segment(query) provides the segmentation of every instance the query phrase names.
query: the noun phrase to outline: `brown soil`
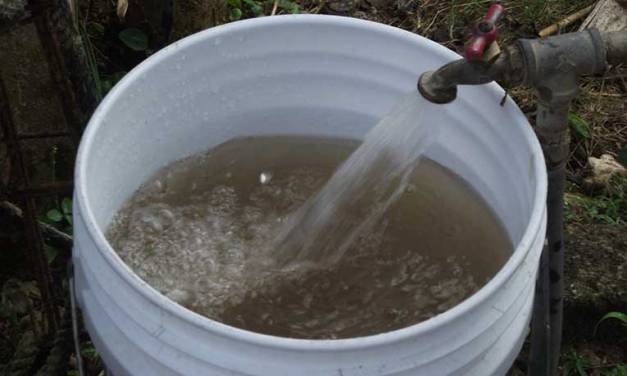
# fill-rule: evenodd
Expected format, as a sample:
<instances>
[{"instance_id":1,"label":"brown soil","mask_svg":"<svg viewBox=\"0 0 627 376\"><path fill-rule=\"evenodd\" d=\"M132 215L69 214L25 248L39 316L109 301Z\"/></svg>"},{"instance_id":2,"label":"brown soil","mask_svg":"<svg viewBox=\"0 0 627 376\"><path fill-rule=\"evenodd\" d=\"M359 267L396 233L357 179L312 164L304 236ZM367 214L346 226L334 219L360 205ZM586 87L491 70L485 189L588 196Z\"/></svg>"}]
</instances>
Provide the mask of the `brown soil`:
<instances>
[{"instance_id":1,"label":"brown soil","mask_svg":"<svg viewBox=\"0 0 627 376\"><path fill-rule=\"evenodd\" d=\"M618 311L627 312L627 226L578 224L573 223L567 225L565 233L566 256L565 261L565 279L566 283L565 298L565 317L564 338L565 342L576 342L583 339L591 339L594 327L600 318L606 313L612 311ZM597 339L602 338L617 344L622 343L627 346L627 330L621 330L617 322L606 321L601 325L597 334Z\"/></svg>"}]
</instances>

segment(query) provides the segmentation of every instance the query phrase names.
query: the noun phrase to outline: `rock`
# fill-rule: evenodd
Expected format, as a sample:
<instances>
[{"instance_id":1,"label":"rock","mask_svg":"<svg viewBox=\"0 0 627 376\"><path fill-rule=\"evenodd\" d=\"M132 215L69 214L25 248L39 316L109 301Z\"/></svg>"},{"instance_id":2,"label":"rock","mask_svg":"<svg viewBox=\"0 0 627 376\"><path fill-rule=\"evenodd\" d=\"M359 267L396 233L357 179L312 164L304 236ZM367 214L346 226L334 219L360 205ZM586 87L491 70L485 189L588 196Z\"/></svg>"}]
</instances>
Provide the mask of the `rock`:
<instances>
[{"instance_id":1,"label":"rock","mask_svg":"<svg viewBox=\"0 0 627 376\"><path fill-rule=\"evenodd\" d=\"M588 162L592 170L592 175L585 179L585 183L590 186L595 188L607 186L611 178L618 175L627 177L627 168L623 167L612 155L604 154L599 158L589 157Z\"/></svg>"},{"instance_id":2,"label":"rock","mask_svg":"<svg viewBox=\"0 0 627 376\"><path fill-rule=\"evenodd\" d=\"M358 0L332 0L327 2L327 6L329 13L339 15L349 15L353 13L357 7Z\"/></svg>"},{"instance_id":3,"label":"rock","mask_svg":"<svg viewBox=\"0 0 627 376\"><path fill-rule=\"evenodd\" d=\"M599 0L596 5L589 15L584 21L580 27L580 31L591 28L596 28L601 31L614 31L627 30L627 0Z\"/></svg>"}]
</instances>

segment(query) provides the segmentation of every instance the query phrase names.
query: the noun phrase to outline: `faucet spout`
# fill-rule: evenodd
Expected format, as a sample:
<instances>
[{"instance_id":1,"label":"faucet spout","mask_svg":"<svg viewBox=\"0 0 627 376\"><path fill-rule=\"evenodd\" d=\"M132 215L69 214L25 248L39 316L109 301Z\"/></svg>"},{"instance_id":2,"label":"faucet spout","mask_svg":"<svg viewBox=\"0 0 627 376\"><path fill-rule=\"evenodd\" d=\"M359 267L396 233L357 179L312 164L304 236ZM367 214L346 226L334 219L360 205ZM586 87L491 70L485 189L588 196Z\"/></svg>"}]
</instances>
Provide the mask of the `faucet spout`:
<instances>
[{"instance_id":1,"label":"faucet spout","mask_svg":"<svg viewBox=\"0 0 627 376\"><path fill-rule=\"evenodd\" d=\"M617 65L627 61L627 31L601 33L593 28L582 32L564 34L542 39L521 39L501 53L490 63L481 60L461 59L447 64L436 70L423 73L418 80L418 89L425 98L435 103L449 103L456 98L458 85L476 85L483 84L496 80L506 81L512 84L524 84L535 88L542 93L551 93L550 97L562 90L569 78L575 79L580 76L598 74L604 71L608 65Z\"/></svg>"},{"instance_id":2,"label":"faucet spout","mask_svg":"<svg viewBox=\"0 0 627 376\"><path fill-rule=\"evenodd\" d=\"M495 80L503 80L514 83L521 83L523 75L521 54L517 46L513 46L500 53L496 59L491 62L485 62L481 60L476 60L460 59L447 64L434 71L429 71L422 74L418 81L418 89L424 97L434 103L443 104L451 102L457 97L457 85L478 85L488 83Z\"/></svg>"}]
</instances>

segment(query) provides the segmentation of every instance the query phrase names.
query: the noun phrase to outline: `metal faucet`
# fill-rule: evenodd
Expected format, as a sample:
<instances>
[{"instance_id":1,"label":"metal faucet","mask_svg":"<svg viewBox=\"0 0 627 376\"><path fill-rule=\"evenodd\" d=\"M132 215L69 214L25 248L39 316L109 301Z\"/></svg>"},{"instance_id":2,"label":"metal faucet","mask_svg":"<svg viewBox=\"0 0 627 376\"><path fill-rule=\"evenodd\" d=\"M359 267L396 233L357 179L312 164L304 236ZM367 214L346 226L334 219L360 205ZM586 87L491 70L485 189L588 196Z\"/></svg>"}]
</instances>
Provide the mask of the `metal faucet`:
<instances>
[{"instance_id":1,"label":"metal faucet","mask_svg":"<svg viewBox=\"0 0 627 376\"><path fill-rule=\"evenodd\" d=\"M576 79L580 76L602 73L610 65L616 65L627 61L627 31L622 31L602 33L595 29L549 37L544 39L520 39L513 45L488 55L492 47L496 46L495 41L497 33L496 23L503 13L503 5L493 4L484 19L476 28L473 37L465 50L465 58L446 64L437 70L423 73L418 80L418 89L425 98L434 103L444 104L451 102L456 98L458 85L475 85L488 83L495 80L504 81L514 85L526 85L540 89L560 92L570 84L576 84Z\"/></svg>"},{"instance_id":2,"label":"metal faucet","mask_svg":"<svg viewBox=\"0 0 627 376\"><path fill-rule=\"evenodd\" d=\"M465 50L465 57L445 65L435 71L426 72L418 79L418 90L429 101L440 104L450 103L457 97L457 85L476 85L498 80L506 81L511 85L526 85L535 88L538 102L535 129L536 134L542 146L548 172L547 221L547 241L542 254L537 282L531 336L531 348L528 375L556 375L561 345L564 283L563 278L564 257L563 234L563 199L570 138L567 119L570 103L578 94L578 76L601 74L611 65L615 66L627 62L627 31L601 33L595 29L549 37L544 39L520 39L514 44L501 51L495 42L498 31L496 25L504 10L503 6L497 3L491 5L485 18L475 27L474 35Z\"/></svg>"}]
</instances>

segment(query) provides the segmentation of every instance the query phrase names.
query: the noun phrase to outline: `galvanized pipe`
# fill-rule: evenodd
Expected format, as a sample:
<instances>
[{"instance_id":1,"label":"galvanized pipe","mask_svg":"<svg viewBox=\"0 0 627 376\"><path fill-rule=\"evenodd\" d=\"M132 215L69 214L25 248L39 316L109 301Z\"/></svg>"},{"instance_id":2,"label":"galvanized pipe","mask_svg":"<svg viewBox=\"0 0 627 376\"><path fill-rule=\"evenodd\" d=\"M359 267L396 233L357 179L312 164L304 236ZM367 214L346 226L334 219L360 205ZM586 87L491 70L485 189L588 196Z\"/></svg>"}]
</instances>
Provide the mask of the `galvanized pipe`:
<instances>
[{"instance_id":1,"label":"galvanized pipe","mask_svg":"<svg viewBox=\"0 0 627 376\"><path fill-rule=\"evenodd\" d=\"M543 149L548 174L547 219L547 242L545 260L541 265L538 291L542 292L538 297L535 314L536 318L532 323L532 336L529 375L556 375L558 366L562 339L564 282L563 278L564 260L563 229L563 199L570 138L568 123L568 115L570 103L578 94L578 76L602 73L607 67L607 55L604 40L598 30L589 30L584 32L561 35L546 39L522 40L518 42L522 53L524 72L523 84L536 88L538 103L535 130Z\"/></svg>"},{"instance_id":2,"label":"galvanized pipe","mask_svg":"<svg viewBox=\"0 0 627 376\"><path fill-rule=\"evenodd\" d=\"M564 283L563 279L564 259L563 230L563 197L570 138L567 118L570 104L578 92L578 76L602 73L608 66L627 62L627 31L604 33L592 29L582 32L565 34L543 39L523 39L506 49L504 53L492 62L473 61L462 59L446 65L434 72L426 72L419 79L418 88L425 98L435 103L448 103L455 99L458 84L482 84L497 80L506 80L511 84L522 84L536 88L538 103L535 130L543 149L548 172L547 223L547 242L540 266L532 326L532 342L529 375L556 375L560 352L562 332Z\"/></svg>"},{"instance_id":3,"label":"galvanized pipe","mask_svg":"<svg viewBox=\"0 0 627 376\"><path fill-rule=\"evenodd\" d=\"M548 181L547 212L547 245L544 250L544 261L541 265L540 274L542 278L538 280L539 288L543 293L538 297L536 316L550 316L538 320L534 320L532 324L532 338L529 375L556 375L561 346L563 315L563 305L564 283L563 279L564 259L563 232L563 200L566 172L566 164L569 153L569 144L570 138L567 117L570 100L576 93L576 81L572 81L572 90L563 91L565 98L557 97L554 92L539 90L538 95L539 99L535 130L541 143L547 167ZM547 341L549 345L548 352L544 349ZM545 327L548 322L548 333ZM544 336L549 333L548 340ZM557 99L556 103L551 101Z\"/></svg>"},{"instance_id":4,"label":"galvanized pipe","mask_svg":"<svg viewBox=\"0 0 627 376\"><path fill-rule=\"evenodd\" d=\"M603 40L604 40L607 52L607 62L612 65L617 65L621 63L625 63L627 60L627 32L623 31L618 31L614 32L603 33L602 36Z\"/></svg>"}]
</instances>

